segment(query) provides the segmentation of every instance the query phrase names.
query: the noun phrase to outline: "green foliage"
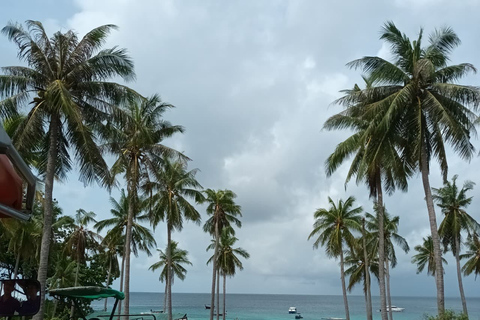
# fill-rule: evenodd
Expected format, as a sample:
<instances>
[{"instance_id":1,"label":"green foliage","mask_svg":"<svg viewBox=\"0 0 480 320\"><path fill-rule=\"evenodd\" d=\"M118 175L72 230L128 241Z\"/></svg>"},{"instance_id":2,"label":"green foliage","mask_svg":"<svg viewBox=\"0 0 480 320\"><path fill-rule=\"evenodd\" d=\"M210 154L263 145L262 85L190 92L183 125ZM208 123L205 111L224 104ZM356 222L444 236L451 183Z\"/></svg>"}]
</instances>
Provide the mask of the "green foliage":
<instances>
[{"instance_id":1,"label":"green foliage","mask_svg":"<svg viewBox=\"0 0 480 320\"><path fill-rule=\"evenodd\" d=\"M435 316L425 315L424 318L426 320L467 320L469 319L467 315L463 313L456 313L452 310L445 310L445 312L443 315L439 315Z\"/></svg>"}]
</instances>

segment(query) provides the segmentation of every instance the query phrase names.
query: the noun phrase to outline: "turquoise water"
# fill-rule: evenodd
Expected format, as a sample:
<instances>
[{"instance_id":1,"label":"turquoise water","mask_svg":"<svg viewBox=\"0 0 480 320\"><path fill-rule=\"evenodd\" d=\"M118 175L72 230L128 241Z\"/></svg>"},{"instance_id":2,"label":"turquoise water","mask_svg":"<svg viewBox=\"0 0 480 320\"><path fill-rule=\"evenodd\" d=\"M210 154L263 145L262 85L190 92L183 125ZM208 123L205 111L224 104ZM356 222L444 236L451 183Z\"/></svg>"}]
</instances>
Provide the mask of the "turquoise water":
<instances>
[{"instance_id":1,"label":"turquoise water","mask_svg":"<svg viewBox=\"0 0 480 320\"><path fill-rule=\"evenodd\" d=\"M249 294L227 294L227 315L226 319L231 320L237 319L242 320L294 320L294 315L288 313L289 306L295 306L306 320L314 319L319 320L330 317L345 317L342 296L310 295L271 295ZM203 306L210 303L210 294L202 294L174 293L172 299L174 312L178 315L188 314L188 320L209 320L209 311ZM432 315L436 313L436 297L392 297L392 304L406 309L402 313L393 313L394 320L423 320L426 313ZM131 293L130 313L136 313L147 312L151 309L158 310L163 307L163 294L157 293ZM348 296L351 320L366 319L365 301L363 296ZM470 320L480 320L480 298L467 299ZM461 302L459 298L446 298L446 307L457 312L461 311ZM376 311L379 307L379 297L373 297L374 320L380 319L380 313ZM103 301L93 301L92 306L96 311L103 307ZM109 309L113 304L113 299L109 300ZM150 319L144 316L144 320Z\"/></svg>"}]
</instances>

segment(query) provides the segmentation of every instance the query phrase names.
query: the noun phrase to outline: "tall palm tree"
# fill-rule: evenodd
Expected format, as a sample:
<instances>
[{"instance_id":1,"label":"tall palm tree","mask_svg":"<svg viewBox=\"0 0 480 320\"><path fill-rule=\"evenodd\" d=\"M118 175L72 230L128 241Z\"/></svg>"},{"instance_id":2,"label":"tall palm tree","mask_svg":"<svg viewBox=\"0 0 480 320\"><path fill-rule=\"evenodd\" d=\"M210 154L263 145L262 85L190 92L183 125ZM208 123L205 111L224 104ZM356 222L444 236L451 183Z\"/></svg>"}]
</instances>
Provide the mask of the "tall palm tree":
<instances>
[{"instance_id":1,"label":"tall palm tree","mask_svg":"<svg viewBox=\"0 0 480 320\"><path fill-rule=\"evenodd\" d=\"M220 272L223 276L223 320L226 318L226 277L228 276L233 277L236 273L237 268L243 271L243 265L239 257L247 259L250 257L249 253L241 247L233 248L233 247L238 240L233 234L233 228L224 228L221 234L219 244L220 248L219 248L217 257L218 261L217 264L219 268ZM216 240L212 240L212 243L207 248L207 250L215 249ZM213 255L207 262L207 264L213 261L214 257ZM217 317L221 313L218 307Z\"/></svg>"},{"instance_id":2,"label":"tall palm tree","mask_svg":"<svg viewBox=\"0 0 480 320\"><path fill-rule=\"evenodd\" d=\"M178 132L185 131L181 126L175 126L166 121L162 117L165 112L174 106L162 102L159 96L155 95L150 98L139 101L131 101L122 111L122 115L112 122L107 124L104 136L106 143L102 148L115 156L116 160L111 169L113 176L123 173L127 184L127 191L129 202L128 218L126 227L125 268L124 290L125 294L124 307L124 313L129 314L130 288L130 262L132 235L132 227L135 213L138 209L138 201L139 187L144 180L149 181L151 175L161 164L161 157L179 155L178 152L162 144L163 140Z\"/></svg>"},{"instance_id":3,"label":"tall palm tree","mask_svg":"<svg viewBox=\"0 0 480 320\"><path fill-rule=\"evenodd\" d=\"M316 210L314 214L315 221L313 225L313 229L308 238L309 239L316 237L313 247L317 249L319 245L324 246L328 257L340 257L341 281L346 315L346 319L350 320L347 296L346 291L344 265L344 243L348 245L350 248L354 246L355 239L352 231L361 231L361 217L358 215L363 211L362 207L352 208L355 201L355 197L348 197L345 201L339 200L337 204L329 197L328 201L330 205L330 209L321 208Z\"/></svg>"},{"instance_id":4,"label":"tall palm tree","mask_svg":"<svg viewBox=\"0 0 480 320\"><path fill-rule=\"evenodd\" d=\"M399 137L381 130L377 127L372 127L372 120L364 117L365 107L384 98L386 94L370 95L365 92L375 89L372 79L364 77L367 89L363 90L356 84L352 90L344 90L345 96L335 102L346 107L344 111L329 118L324 124L324 128L329 130L350 128L354 130L354 134L338 145L335 150L328 158L325 164L328 177L348 158L354 155L350 168L346 178L346 184L355 175L356 181L365 183L369 189L370 197L375 198L380 212L379 219L381 228L379 228L380 240L378 251L380 265L385 259L385 249L383 223L383 194L384 188L390 195L397 187L403 191L407 191L407 179L413 172L411 167L403 161L399 151L405 141ZM382 319L387 320L386 305L386 297L384 269L380 267L380 290Z\"/></svg>"},{"instance_id":5,"label":"tall palm tree","mask_svg":"<svg viewBox=\"0 0 480 320\"><path fill-rule=\"evenodd\" d=\"M473 189L474 183L470 181L465 181L463 186L460 190L455 183L459 175L454 175L451 182L447 181L442 188L433 188L433 198L445 216L439 227L439 234L445 248L450 248L456 260L457 276L460 294L462 302L463 312L468 316L467 306L463 286L460 262L460 253L462 241L461 231L468 231L469 234L480 232L480 226L476 220L470 215L465 210L472 201L472 197L467 197L467 192Z\"/></svg>"},{"instance_id":6,"label":"tall palm tree","mask_svg":"<svg viewBox=\"0 0 480 320\"><path fill-rule=\"evenodd\" d=\"M344 263L346 268L345 275L349 277L349 281L347 289L350 293L356 284L363 283L363 289L365 298L367 313L367 320L372 320L371 292L370 291L370 274L373 274L379 280L378 256L374 248L363 248L367 243L365 240L366 235L365 235L355 241L354 245L345 252ZM369 252L366 257L365 251Z\"/></svg>"},{"instance_id":7,"label":"tall palm tree","mask_svg":"<svg viewBox=\"0 0 480 320\"><path fill-rule=\"evenodd\" d=\"M207 207L206 211L210 218L205 223L203 228L205 232L209 233L215 238L215 245L214 256L217 257L219 250L220 235L223 229L233 226L232 224L239 228L242 226L241 221L236 217L241 217L241 207L235 203L236 194L232 191L227 189L223 190L206 189L205 191ZM214 301L215 295L215 286L217 279L216 274L218 269L217 264L217 259L213 259L212 285L211 290L211 299L210 320L213 320L215 305Z\"/></svg>"},{"instance_id":8,"label":"tall palm tree","mask_svg":"<svg viewBox=\"0 0 480 320\"><path fill-rule=\"evenodd\" d=\"M167 248L175 248L170 246L172 242L172 231L176 230L181 231L183 227L183 219L189 220L199 224L201 219L200 214L189 200L192 199L197 203L201 202L204 198L202 192L198 190L202 187L195 178L198 168L187 172L187 166L186 161L180 159L176 161L168 157L162 158L162 165L153 174L154 178L151 182L147 182L144 186L146 193L151 194L151 209L149 213L151 224L155 228L161 220L165 220L167 225ZM172 308L171 289L173 276L170 274L174 269L167 268L166 284L168 291L168 312L169 320L172 320ZM169 261L167 265L172 265L173 261ZM167 256L168 260L173 257ZM171 252L167 250L167 255Z\"/></svg>"},{"instance_id":9,"label":"tall palm tree","mask_svg":"<svg viewBox=\"0 0 480 320\"><path fill-rule=\"evenodd\" d=\"M385 240L384 240L386 252L386 258L384 262L385 267L386 287L386 293L389 306L392 306L390 288L390 264L393 269L397 264L397 260L395 252L394 243L397 245L406 253L410 250L409 246L405 238L404 238L398 234L398 228L400 217L398 216L391 217L384 208L384 234ZM371 246L375 248L379 246L379 216L380 214L377 206L375 206L376 217L366 212L367 223L367 227L371 235L375 235L370 239ZM389 308L389 316L390 320L393 320L392 308Z\"/></svg>"},{"instance_id":10,"label":"tall palm tree","mask_svg":"<svg viewBox=\"0 0 480 320\"><path fill-rule=\"evenodd\" d=\"M104 244L113 245L119 247L122 260L120 268L120 291L123 291L123 282L125 270L125 259L126 245L125 234L127 225L131 199L127 197L123 188L119 200L110 197L110 201L112 208L110 211L113 217L97 222L94 227L100 232L106 228L110 228L105 236L103 242ZM132 234L130 244L130 249L137 258L140 250L144 252L149 256L153 255L150 250L156 246L156 242L153 234L151 230L141 225L140 221L147 221L146 215L141 215L142 211L145 207L146 203L145 199L137 196L136 204L137 204L132 221L131 229ZM118 307L120 315L122 308L122 302Z\"/></svg>"},{"instance_id":11,"label":"tall palm tree","mask_svg":"<svg viewBox=\"0 0 480 320\"><path fill-rule=\"evenodd\" d=\"M471 273L475 273L475 279L480 273L480 240L478 234L473 234L468 237L466 244L467 248L467 252L461 255L461 259L468 259L462 268L462 270L466 276L470 275Z\"/></svg>"},{"instance_id":12,"label":"tall palm tree","mask_svg":"<svg viewBox=\"0 0 480 320\"><path fill-rule=\"evenodd\" d=\"M434 252L434 247L432 237L428 236L427 238L423 238L423 244L415 246L414 250L418 252L417 254L412 257L412 263L417 264L417 274L420 273L427 267L427 275L435 276L437 269L435 265L436 264L436 260ZM448 264L448 263L442 256L442 264Z\"/></svg>"},{"instance_id":13,"label":"tall palm tree","mask_svg":"<svg viewBox=\"0 0 480 320\"><path fill-rule=\"evenodd\" d=\"M159 261L150 266L149 270L155 271L158 269L162 268L159 278L160 282L165 282L165 291L164 310L165 312L167 298L168 294L168 285L173 285L175 275L179 279L183 281L185 279L187 271L183 265L193 265L188 259L188 251L178 248L178 242L172 240L170 244L165 250L165 252L159 249L156 250L159 252ZM168 276L171 277L170 281L166 281Z\"/></svg>"},{"instance_id":14,"label":"tall palm tree","mask_svg":"<svg viewBox=\"0 0 480 320\"><path fill-rule=\"evenodd\" d=\"M413 42L390 21L383 26L381 38L390 45L393 58L392 62L379 57L368 56L351 62L347 66L361 69L377 86L363 91L368 96L384 96L384 98L364 106L363 118L371 120L370 130L383 132L391 136L404 138L406 142L401 149L404 161L416 167L421 173L428 213L436 262L437 307L439 315L444 314L444 287L441 252L434 206L429 179L429 163L432 158L437 158L440 164L443 177L446 181L448 168L445 145L450 144L463 159L470 159L474 153L474 148L470 141L470 136L475 133L474 122L477 117L468 107L477 107L480 100L480 92L476 87L461 85L454 83L467 74L476 70L470 63L448 66L450 52L460 44L460 38L449 28L438 29L429 36L429 46L422 46L423 30L421 29L417 39Z\"/></svg>"},{"instance_id":15,"label":"tall palm tree","mask_svg":"<svg viewBox=\"0 0 480 320\"><path fill-rule=\"evenodd\" d=\"M52 219L54 175L63 178L72 167L72 160L78 161L80 170L80 180L86 183L96 181L106 186L110 181L106 163L97 147L94 130L115 111L116 105L126 96L135 95L128 87L107 81L118 76L128 81L134 79L133 63L124 49L113 48L101 50L111 30L116 29L115 25L106 25L93 29L80 39L74 31L58 32L49 38L40 22L30 20L26 22L27 30L20 24L10 23L1 31L18 46L18 58L25 62L27 66L17 66L3 67L0 77L0 116L7 117L14 115L23 107L28 108L27 115L12 137L17 150L31 150L40 144L41 159L38 164L39 173L44 177L45 189L45 202L44 223L38 279L41 284L41 307L35 319L43 319L45 294Z\"/></svg>"}]
</instances>

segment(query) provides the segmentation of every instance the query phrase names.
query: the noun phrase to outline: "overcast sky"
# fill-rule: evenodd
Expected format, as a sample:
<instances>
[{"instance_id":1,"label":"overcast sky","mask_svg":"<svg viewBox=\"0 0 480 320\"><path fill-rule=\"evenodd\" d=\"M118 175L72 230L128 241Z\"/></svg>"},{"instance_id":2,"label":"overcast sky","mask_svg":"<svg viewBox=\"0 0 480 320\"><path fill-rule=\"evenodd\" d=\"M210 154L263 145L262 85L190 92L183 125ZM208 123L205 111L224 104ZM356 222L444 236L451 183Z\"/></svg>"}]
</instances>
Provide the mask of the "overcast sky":
<instances>
[{"instance_id":1,"label":"overcast sky","mask_svg":"<svg viewBox=\"0 0 480 320\"><path fill-rule=\"evenodd\" d=\"M452 63L469 62L480 68L480 51L478 14L480 5L478 0L448 1L438 0L352 1L261 1L85 0L81 1L51 0L33 1L17 0L4 3L0 12L0 26L10 21L41 20L49 33L74 29L81 35L102 24L117 24L120 29L111 35L106 48L116 45L127 48L135 63L137 81L129 85L144 95L160 94L163 100L177 106L165 115L167 120L185 127L187 132L164 142L194 159L189 168L199 168L198 180L206 188L231 189L238 195L237 202L242 206L243 228L237 232L238 244L252 255L244 264L245 269L227 283L229 293L341 294L339 262L325 257L324 249L314 250L307 238L312 229L314 210L328 206L327 196L336 200L353 195L365 210L372 212L372 204L365 187L350 183L345 191L344 182L348 163L328 179L325 174L324 162L336 145L348 136L348 132L327 132L321 130L324 120L343 109L330 103L341 95L339 91L361 82L360 73L346 68L345 63L365 55L388 56L388 50L379 39L381 24L390 20L413 39L422 26L427 34L437 27L452 26L463 42L452 56ZM414 249L430 231L421 181L418 176L411 180L408 194L398 193L386 199L386 207L391 214L400 216L400 232ZM186 281L175 281L173 292L209 292L211 284L211 267L205 264L212 253L204 251L211 239L198 225L186 223L182 232L172 234L182 248L188 250L193 266L189 267ZM109 217L109 193L95 186L85 188L77 179L77 173L73 171L68 182L55 185L54 193L65 213L73 215L78 208L96 212L99 220ZM417 275L415 266L411 264L412 251L406 255L397 248L398 266L391 271L392 295L436 295L434 278L423 274ZM159 258L142 256L132 260L131 290L163 292L163 286L148 267ZM461 184L466 178L480 183L479 157L467 163L449 152L449 177L457 173ZM0 66L17 65L16 47L4 37L0 41ZM449 252L445 278L446 296L458 296L455 264ZM466 296L480 296L480 282L470 275L464 282ZM470 193L475 198L468 212L479 220L480 185ZM159 249L166 246L166 226L160 225L155 234ZM432 187L441 187L438 167L433 166L431 176ZM480 85L478 75L461 80L465 84ZM207 218L203 208L199 207L204 222ZM352 293L362 294L360 285ZM118 189L111 196L118 197Z\"/></svg>"}]
</instances>

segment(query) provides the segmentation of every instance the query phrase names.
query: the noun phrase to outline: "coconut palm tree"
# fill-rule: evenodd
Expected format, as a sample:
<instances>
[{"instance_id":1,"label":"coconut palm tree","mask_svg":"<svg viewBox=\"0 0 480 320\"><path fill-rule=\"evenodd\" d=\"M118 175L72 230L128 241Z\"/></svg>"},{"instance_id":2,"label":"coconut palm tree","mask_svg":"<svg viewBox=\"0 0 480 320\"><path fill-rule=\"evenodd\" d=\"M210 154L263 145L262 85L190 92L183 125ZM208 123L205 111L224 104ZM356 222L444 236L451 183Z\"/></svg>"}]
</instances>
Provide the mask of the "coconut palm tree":
<instances>
[{"instance_id":1,"label":"coconut palm tree","mask_svg":"<svg viewBox=\"0 0 480 320\"><path fill-rule=\"evenodd\" d=\"M474 153L474 148L470 141L470 136L475 134L474 122L477 117L469 108L477 106L480 100L480 91L475 87L456 84L457 80L476 70L470 63L448 66L450 52L460 44L460 40L451 28L436 29L431 35L427 46L422 46L423 30L421 29L417 39L413 42L395 26L393 22L387 22L382 29L381 38L390 45L393 58L392 62L379 57L367 56L349 63L348 67L359 68L377 85L372 88L364 90L363 94L370 96L383 96L386 97L364 106L363 118L371 120L370 132L382 132L390 136L401 137L406 140L400 151L405 162L415 166L421 173L428 212L436 262L437 307L440 315L444 314L444 287L441 252L434 206L429 179L429 164L431 159L438 158L444 180L446 180L448 168L445 145L450 144L463 159L470 159Z\"/></svg>"},{"instance_id":2,"label":"coconut palm tree","mask_svg":"<svg viewBox=\"0 0 480 320\"><path fill-rule=\"evenodd\" d=\"M118 247L122 258L120 276L120 291L123 291L123 282L125 270L125 232L128 222L128 217L130 204L130 200L126 195L122 188L119 201L116 200L110 196L110 201L112 208L110 211L113 217L97 222L94 227L100 232L108 227L109 230L101 243L108 246L112 245ZM140 221L147 221L148 219L145 215L141 215L142 211L145 207L146 203L145 199L141 197L137 197L136 204L137 204L132 223L132 239L130 243L130 249L136 258L141 250L149 256L153 255L150 250L156 246L156 242L153 234L151 230L141 225ZM121 315L122 303L119 303L118 310Z\"/></svg>"},{"instance_id":3,"label":"coconut palm tree","mask_svg":"<svg viewBox=\"0 0 480 320\"><path fill-rule=\"evenodd\" d=\"M473 234L468 237L466 244L467 248L467 252L461 255L460 259L468 259L462 268L465 276L467 276L473 273L475 274L475 279L480 273L480 240L478 234Z\"/></svg>"},{"instance_id":4,"label":"coconut palm tree","mask_svg":"<svg viewBox=\"0 0 480 320\"><path fill-rule=\"evenodd\" d=\"M392 306L390 290L390 264L393 269L397 264L397 260L395 252L394 243L397 245L406 253L410 250L409 246L405 238L404 238L398 234L398 228L400 217L398 216L391 217L384 208L384 234L385 240L384 240L386 252L386 258L384 262L386 282L386 293L389 306ZM371 247L375 248L379 246L379 216L380 214L377 206L374 206L376 215L374 216L366 212L367 224L367 228L372 236L370 239L370 243ZM393 320L393 312L391 308L389 308L389 316L390 320Z\"/></svg>"},{"instance_id":5,"label":"coconut palm tree","mask_svg":"<svg viewBox=\"0 0 480 320\"><path fill-rule=\"evenodd\" d=\"M76 264L75 281L74 286L78 286L78 281L80 266L81 264L85 264L87 251L90 250L98 251L102 237L97 233L88 229L88 224L96 222L95 218L96 214L93 212L88 212L83 209L78 209L74 218L71 222L72 232L66 241L65 246L65 251L75 260ZM71 313L71 317L73 317L74 311L74 306L72 303ZM71 217L63 217L67 219Z\"/></svg>"},{"instance_id":6,"label":"coconut palm tree","mask_svg":"<svg viewBox=\"0 0 480 320\"><path fill-rule=\"evenodd\" d=\"M178 248L178 242L174 241L171 241L170 246L165 249L165 252L159 249L156 250L159 252L159 261L150 266L149 270L155 271L158 269L162 268L159 278L160 282L165 282L164 310L165 312L167 297L168 285L173 285L175 275L179 279L183 281L185 279L187 271L183 265L193 265L188 259L188 251ZM166 281L168 276L171 276L171 281Z\"/></svg>"},{"instance_id":7,"label":"coconut palm tree","mask_svg":"<svg viewBox=\"0 0 480 320\"><path fill-rule=\"evenodd\" d=\"M161 166L161 157L166 156L181 155L180 153L162 144L163 140L185 130L180 126L172 125L161 117L173 105L161 102L160 96L155 95L150 98L140 101L131 101L122 111L122 115L107 124L104 134L106 142L101 148L117 157L111 169L113 176L123 173L127 184L127 191L129 202L128 218L126 227L125 268L124 290L125 294L124 307L124 312L129 314L130 288L130 262L132 235L132 228L135 212L139 209L137 201L141 184L150 180L151 174Z\"/></svg>"},{"instance_id":8,"label":"coconut palm tree","mask_svg":"<svg viewBox=\"0 0 480 320\"><path fill-rule=\"evenodd\" d=\"M362 235L362 237L356 240L353 246L345 251L344 263L346 268L345 275L349 277L349 281L347 289L350 293L356 284L363 283L363 289L365 297L367 316L367 320L372 320L371 292L370 291L370 274L373 274L379 280L378 256L376 251L371 248L365 248L366 242L365 236ZM365 254L366 250L370 254Z\"/></svg>"},{"instance_id":9,"label":"coconut palm tree","mask_svg":"<svg viewBox=\"0 0 480 320\"><path fill-rule=\"evenodd\" d=\"M116 29L115 25L106 25L93 29L80 39L74 31L58 32L49 38L40 22L30 20L26 22L27 30L21 24L9 23L1 32L17 45L19 59L25 62L26 66L17 66L3 67L0 77L0 116L7 117L14 115L22 108L28 108L27 115L12 137L16 148L22 154L24 150L32 150L35 146L40 146L41 159L38 163L38 169L45 182L45 203L44 222L38 278L41 284L41 307L35 319L43 319L44 303L52 220L54 176L65 178L65 173L72 168L72 159L79 163L80 180L87 184L96 181L105 186L111 182L106 163L97 147L94 130L115 111L117 104L124 98L135 94L131 89L108 80L118 77L127 80L134 80L133 63L124 49L113 48L101 50L111 30Z\"/></svg>"},{"instance_id":10,"label":"coconut palm tree","mask_svg":"<svg viewBox=\"0 0 480 320\"><path fill-rule=\"evenodd\" d=\"M399 152L405 140L400 137L396 136L372 126L372 119L364 118L365 106L383 99L386 95L370 95L365 92L373 90L373 81L369 78L363 77L367 88L363 90L356 84L352 90L344 90L345 96L335 102L346 107L344 111L329 118L324 124L324 128L329 130L350 128L354 131L353 135L338 145L335 150L325 161L327 176L331 175L343 162L353 155L352 162L345 183L349 182L353 176L356 176L357 184L361 182L366 184L369 189L370 196L376 199L380 213L383 213L383 198L384 188L390 195L397 187L403 191L407 191L407 179L413 172L412 168L403 160ZM386 320L386 298L384 269L380 267L380 290L382 319ZM378 250L380 265L385 259L385 249L383 223L383 214L379 214L380 227L380 241Z\"/></svg>"},{"instance_id":11,"label":"coconut palm tree","mask_svg":"<svg viewBox=\"0 0 480 320\"><path fill-rule=\"evenodd\" d=\"M226 277L228 276L233 277L236 273L237 268L243 271L243 265L239 257L247 259L250 257L249 253L241 247L233 248L233 247L238 240L234 235L233 227L223 228L220 238L219 245L220 247L218 251L217 260L218 258L217 264L221 274L223 275L223 320L226 318ZM216 240L212 240L211 244L207 248L207 250L215 249ZM207 264L213 262L214 257L213 254L207 262ZM219 307L217 308L219 312L217 312L217 318L220 313Z\"/></svg>"},{"instance_id":12,"label":"coconut palm tree","mask_svg":"<svg viewBox=\"0 0 480 320\"><path fill-rule=\"evenodd\" d=\"M241 211L241 207L235 203L236 194L232 191L227 189L223 190L206 189L205 192L207 206L206 211L210 218L204 223L203 230L213 236L215 240L215 245L214 256L218 256L219 248L220 235L223 229L231 227L233 223L236 227L240 228L242 224L238 217L242 216ZM211 294L211 299L210 320L213 320L215 305L214 301L215 295L215 286L217 279L216 274L218 269L217 264L217 259L213 259L213 268Z\"/></svg>"},{"instance_id":13,"label":"coconut palm tree","mask_svg":"<svg viewBox=\"0 0 480 320\"><path fill-rule=\"evenodd\" d=\"M187 171L187 166L186 161L180 159L176 160L165 156L162 160L162 166L152 173L154 178L143 186L147 194L153 194L150 198L151 206L149 217L154 229L161 220L165 220L167 225L167 248L169 248L172 241L172 231L176 230L181 231L183 227L183 219L189 220L199 224L201 219L200 213L196 209L189 199L193 199L196 203L202 202L204 198L201 191L198 190L202 188L195 177L198 169ZM167 268L166 284L168 293L168 310L169 320L172 320L172 307L171 290L173 275L169 274L174 270L171 268ZM169 261L167 265L172 265L173 261ZM166 257L170 260L170 255ZM171 252L167 250L167 254Z\"/></svg>"},{"instance_id":14,"label":"coconut palm tree","mask_svg":"<svg viewBox=\"0 0 480 320\"><path fill-rule=\"evenodd\" d=\"M423 244L415 246L414 250L418 252L417 254L412 257L412 263L417 264L417 274L420 273L427 267L427 275L435 276L437 270L436 265L435 267L436 262L433 245L433 241L431 236L426 237L428 238L423 238ZM448 263L442 256L442 264L448 264Z\"/></svg>"},{"instance_id":15,"label":"coconut palm tree","mask_svg":"<svg viewBox=\"0 0 480 320\"><path fill-rule=\"evenodd\" d=\"M456 182L458 175L454 175L451 182L447 181L442 188L433 188L433 198L444 215L444 218L441 223L439 229L439 235L444 245L445 249L450 248L456 260L457 276L460 294L462 302L463 312L468 316L466 301L463 286L460 262L460 255L462 240L462 231L466 231L470 234L480 232L480 226L476 220L470 215L465 210L472 201L472 197L467 197L467 192L473 189L474 183L470 181L465 181L461 190L457 187Z\"/></svg>"},{"instance_id":16,"label":"coconut palm tree","mask_svg":"<svg viewBox=\"0 0 480 320\"><path fill-rule=\"evenodd\" d=\"M328 257L340 257L341 280L346 316L346 320L350 319L345 281L344 264L344 244L350 247L354 246L355 238L352 232L361 230L361 217L358 215L363 211L362 207L352 208L355 201L355 197L348 197L345 201L339 200L337 204L329 197L328 201L330 205L330 209L321 208L316 210L314 214L315 221L313 225L313 229L308 238L309 239L316 237L313 247L316 248L320 245L324 247Z\"/></svg>"},{"instance_id":17,"label":"coconut palm tree","mask_svg":"<svg viewBox=\"0 0 480 320\"><path fill-rule=\"evenodd\" d=\"M102 244L103 254L105 258L105 264L108 269L107 274L107 278L105 287L109 287L111 283L112 275L114 275L114 277L118 277L120 272L120 267L118 261L119 256L122 255L124 248L124 240L118 241L119 239L117 237L116 241L111 238L108 238L107 241L102 241L101 246ZM105 298L104 307L104 311L107 311L108 298Z\"/></svg>"}]
</instances>

